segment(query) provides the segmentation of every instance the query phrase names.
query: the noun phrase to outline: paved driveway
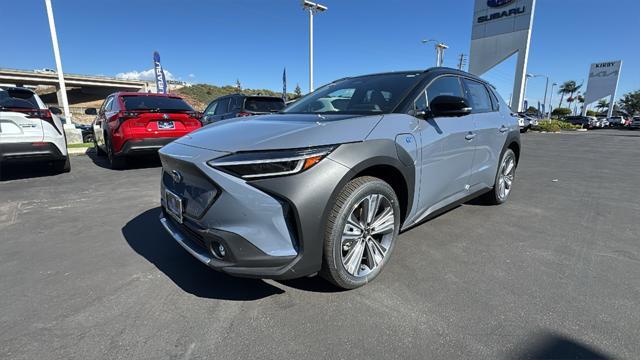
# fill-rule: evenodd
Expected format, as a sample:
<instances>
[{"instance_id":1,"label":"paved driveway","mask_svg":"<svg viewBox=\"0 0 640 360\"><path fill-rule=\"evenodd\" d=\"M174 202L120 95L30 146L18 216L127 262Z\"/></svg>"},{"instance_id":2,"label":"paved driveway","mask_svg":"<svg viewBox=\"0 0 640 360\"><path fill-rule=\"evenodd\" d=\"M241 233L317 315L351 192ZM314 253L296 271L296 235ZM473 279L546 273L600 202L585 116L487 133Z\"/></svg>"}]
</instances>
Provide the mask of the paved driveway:
<instances>
[{"instance_id":1,"label":"paved driveway","mask_svg":"<svg viewBox=\"0 0 640 360\"><path fill-rule=\"evenodd\" d=\"M640 131L603 130L584 133L523 135L524 152L511 200L503 206L490 207L469 203L402 234L390 264L377 280L363 288L342 293L318 278L283 282L237 279L212 271L189 256L165 234L158 223L159 165L156 159L144 159L127 171L106 170L103 160L85 156L72 158L72 173L53 177L32 167L5 168L0 193L0 359L130 359L134 358L271 359L305 358L310 359L508 358L570 355L637 358L640 350Z\"/></svg>"}]
</instances>

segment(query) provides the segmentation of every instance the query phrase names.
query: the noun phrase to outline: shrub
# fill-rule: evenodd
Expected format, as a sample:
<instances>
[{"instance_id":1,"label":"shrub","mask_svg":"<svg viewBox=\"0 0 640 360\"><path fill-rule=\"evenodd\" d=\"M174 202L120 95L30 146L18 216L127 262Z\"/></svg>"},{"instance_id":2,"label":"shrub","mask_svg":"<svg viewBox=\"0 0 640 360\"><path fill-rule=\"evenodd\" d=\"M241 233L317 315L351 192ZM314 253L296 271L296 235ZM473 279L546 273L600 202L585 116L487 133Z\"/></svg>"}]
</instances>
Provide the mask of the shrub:
<instances>
[{"instance_id":1,"label":"shrub","mask_svg":"<svg viewBox=\"0 0 640 360\"><path fill-rule=\"evenodd\" d=\"M535 130L551 132L557 132L561 130L571 130L580 128L580 126L570 124L570 123L558 120L541 120Z\"/></svg>"}]
</instances>

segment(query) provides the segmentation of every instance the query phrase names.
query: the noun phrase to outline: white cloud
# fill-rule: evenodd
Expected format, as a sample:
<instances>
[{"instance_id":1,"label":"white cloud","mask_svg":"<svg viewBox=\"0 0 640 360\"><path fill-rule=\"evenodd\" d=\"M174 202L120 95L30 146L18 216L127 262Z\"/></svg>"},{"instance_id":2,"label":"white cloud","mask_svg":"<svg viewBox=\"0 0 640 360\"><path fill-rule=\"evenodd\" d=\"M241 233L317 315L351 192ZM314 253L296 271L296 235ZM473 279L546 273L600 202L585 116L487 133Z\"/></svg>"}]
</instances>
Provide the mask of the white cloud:
<instances>
[{"instance_id":1,"label":"white cloud","mask_svg":"<svg viewBox=\"0 0 640 360\"><path fill-rule=\"evenodd\" d=\"M153 68L152 69L141 71L132 71L120 73L116 74L116 78L124 79L129 80L155 80L155 72ZM165 69L164 68L165 77L169 80L174 80L174 77L172 73Z\"/></svg>"},{"instance_id":2,"label":"white cloud","mask_svg":"<svg viewBox=\"0 0 640 360\"><path fill-rule=\"evenodd\" d=\"M187 75L189 76L187 77L191 78L195 78L195 74L191 73Z\"/></svg>"}]
</instances>

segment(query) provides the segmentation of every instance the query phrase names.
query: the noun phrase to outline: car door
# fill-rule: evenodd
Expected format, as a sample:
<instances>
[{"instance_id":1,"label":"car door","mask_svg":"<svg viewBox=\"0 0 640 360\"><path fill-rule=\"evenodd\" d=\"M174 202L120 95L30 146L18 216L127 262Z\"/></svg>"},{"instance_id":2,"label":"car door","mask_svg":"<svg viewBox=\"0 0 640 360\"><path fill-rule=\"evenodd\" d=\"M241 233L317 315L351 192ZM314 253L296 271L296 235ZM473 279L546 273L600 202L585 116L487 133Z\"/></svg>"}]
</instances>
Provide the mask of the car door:
<instances>
[{"instance_id":1,"label":"car door","mask_svg":"<svg viewBox=\"0 0 640 360\"><path fill-rule=\"evenodd\" d=\"M474 140L475 146L475 153L471 173L471 178L470 185L481 188L493 186L496 174L498 161L506 136L507 131L506 120L499 111L499 106L497 100L484 83L466 78L463 78L466 96L472 108L472 117L474 121L476 130L475 129L476 136Z\"/></svg>"},{"instance_id":2,"label":"car door","mask_svg":"<svg viewBox=\"0 0 640 360\"><path fill-rule=\"evenodd\" d=\"M212 101L204 111L202 121L203 119L203 125L206 125L212 123L214 118L213 119L218 102L216 101Z\"/></svg>"},{"instance_id":3,"label":"car door","mask_svg":"<svg viewBox=\"0 0 640 360\"><path fill-rule=\"evenodd\" d=\"M465 196L469 187L470 176L475 148L474 137L475 126L472 115L456 117L429 117L420 123L421 159L420 169L421 173L419 211L424 213L422 217ZM421 103L426 102L427 110L429 102L441 95L464 97L463 87L459 77L447 75L434 79L416 101L416 106L419 110ZM426 95L426 99L420 98Z\"/></svg>"},{"instance_id":4,"label":"car door","mask_svg":"<svg viewBox=\"0 0 640 360\"><path fill-rule=\"evenodd\" d=\"M114 99L114 95L112 95L107 97L107 98L99 110L95 120L93 124L94 135L96 143L101 147L105 147L105 129L107 128L106 115L106 111L110 110Z\"/></svg>"}]
</instances>

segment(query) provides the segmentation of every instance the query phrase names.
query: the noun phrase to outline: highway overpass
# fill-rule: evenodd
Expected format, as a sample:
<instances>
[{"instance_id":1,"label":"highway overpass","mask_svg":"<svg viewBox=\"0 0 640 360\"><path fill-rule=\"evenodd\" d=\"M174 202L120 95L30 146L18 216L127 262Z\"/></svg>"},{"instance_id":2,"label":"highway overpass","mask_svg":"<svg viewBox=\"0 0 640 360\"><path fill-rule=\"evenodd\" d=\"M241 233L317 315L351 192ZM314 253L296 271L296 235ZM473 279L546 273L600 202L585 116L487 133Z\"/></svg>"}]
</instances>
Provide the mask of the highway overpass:
<instances>
[{"instance_id":1,"label":"highway overpass","mask_svg":"<svg viewBox=\"0 0 640 360\"><path fill-rule=\"evenodd\" d=\"M76 106L101 100L111 93L118 91L132 91L134 92L151 90L149 82L143 81L118 79L113 77L72 74L64 74L67 93L70 106ZM61 104L59 90L58 75L54 72L47 72L7 69L0 68L0 84L31 87L36 87L44 102L48 104Z\"/></svg>"}]
</instances>

